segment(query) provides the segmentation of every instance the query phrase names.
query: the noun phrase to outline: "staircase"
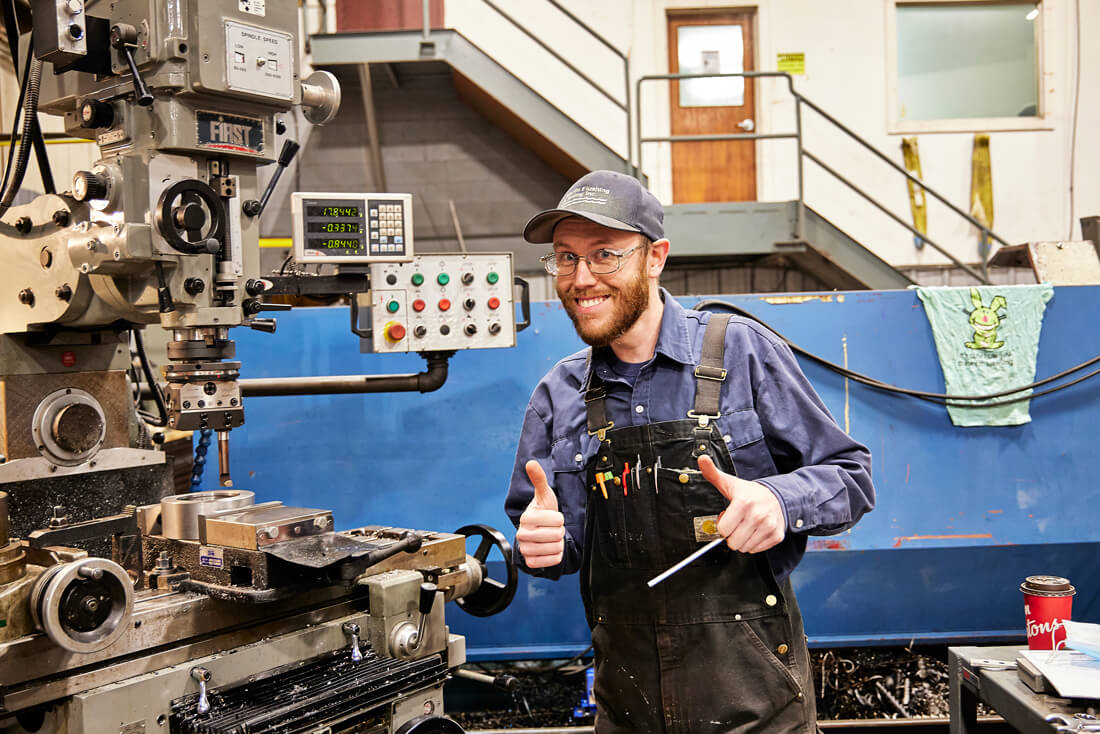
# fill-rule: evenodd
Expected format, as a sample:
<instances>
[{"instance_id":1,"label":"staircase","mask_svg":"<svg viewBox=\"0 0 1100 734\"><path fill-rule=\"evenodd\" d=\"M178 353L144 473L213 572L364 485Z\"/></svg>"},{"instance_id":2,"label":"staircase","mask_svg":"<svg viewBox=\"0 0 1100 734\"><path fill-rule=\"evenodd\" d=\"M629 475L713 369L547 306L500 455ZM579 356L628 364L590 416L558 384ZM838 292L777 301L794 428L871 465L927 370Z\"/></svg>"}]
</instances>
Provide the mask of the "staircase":
<instances>
[{"instance_id":1,"label":"staircase","mask_svg":"<svg viewBox=\"0 0 1100 734\"><path fill-rule=\"evenodd\" d=\"M443 62L453 70L456 91L465 102L517 140L566 178L573 180L589 170L606 169L630 172L646 180L636 167L643 143L667 142L670 138L644 137L640 126L643 82L674 79L684 75L648 75L637 78L633 106L628 82L621 91L612 91L592 79L491 0L479 0L509 23L515 36L508 43L535 43L581 80L606 108L608 101L622 112L626 136L610 145L534 89L457 30L430 28L426 18L422 30L344 32L310 37L314 67ZM808 158L915 234L914 228L802 147L802 108L811 109L907 177L907 172L809 100L796 93L789 75L772 72L745 72L743 76L785 77L796 104L795 133L762 135L736 132L722 137L733 140L785 137L798 139L798 200L774 202L725 202L666 206L666 233L675 244L673 263L783 263L811 276L828 289L893 289L909 287L913 282L806 204L802 194L803 166ZM628 57L554 0L542 0L558 10L622 60L625 80L631 79ZM939 199L991 239L1008 244L925 185L927 194ZM925 236L924 241L980 282L988 282L986 275L962 263Z\"/></svg>"}]
</instances>

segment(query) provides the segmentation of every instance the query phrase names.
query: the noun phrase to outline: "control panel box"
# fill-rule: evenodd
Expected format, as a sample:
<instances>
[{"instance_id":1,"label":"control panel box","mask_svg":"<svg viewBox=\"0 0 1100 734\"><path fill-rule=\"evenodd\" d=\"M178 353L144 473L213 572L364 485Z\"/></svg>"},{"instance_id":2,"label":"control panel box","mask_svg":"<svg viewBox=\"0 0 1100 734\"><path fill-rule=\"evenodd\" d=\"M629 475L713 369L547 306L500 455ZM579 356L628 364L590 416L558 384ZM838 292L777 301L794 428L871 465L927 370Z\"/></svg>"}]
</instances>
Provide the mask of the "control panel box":
<instances>
[{"instance_id":1,"label":"control panel box","mask_svg":"<svg viewBox=\"0 0 1100 734\"><path fill-rule=\"evenodd\" d=\"M516 344L516 333L511 252L484 254L442 254L417 256L407 263L375 263L370 266L371 351L378 353L411 352L510 347Z\"/></svg>"},{"instance_id":2,"label":"control panel box","mask_svg":"<svg viewBox=\"0 0 1100 734\"><path fill-rule=\"evenodd\" d=\"M297 263L368 263L412 260L413 255L413 220L410 194L374 193L336 193L299 192L291 194L294 258Z\"/></svg>"}]
</instances>

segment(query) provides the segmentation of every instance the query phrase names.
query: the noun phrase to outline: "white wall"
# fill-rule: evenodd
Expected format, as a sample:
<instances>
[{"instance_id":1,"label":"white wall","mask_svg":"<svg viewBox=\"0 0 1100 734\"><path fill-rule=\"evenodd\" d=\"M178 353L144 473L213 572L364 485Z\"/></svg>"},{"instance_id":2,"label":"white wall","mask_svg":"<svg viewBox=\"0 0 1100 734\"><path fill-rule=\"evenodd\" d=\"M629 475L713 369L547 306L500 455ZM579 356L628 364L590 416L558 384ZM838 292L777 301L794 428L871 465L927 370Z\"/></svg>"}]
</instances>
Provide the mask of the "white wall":
<instances>
[{"instance_id":1,"label":"white wall","mask_svg":"<svg viewBox=\"0 0 1100 734\"><path fill-rule=\"evenodd\" d=\"M1077 218L1100 213L1100 181L1091 175L1100 154L1100 141L1093 132L1100 122L1100 48L1086 43L1080 49L1080 93L1077 124L1072 229L1070 183L1076 37L1079 30L1100 22L1100 1L1080 0L1081 19L1077 20L1074 0L1045 0L1041 15L1041 107L1046 111L1042 130L990 132L996 232L1011 243L1081 237ZM843 4L801 0L757 0L756 69L775 70L777 53L804 52L807 74L795 77L795 87L900 165L902 134L889 132L888 104L891 0L846 0ZM446 0L446 25L457 29L616 150L623 151L623 115L479 0ZM668 71L666 10L683 7L731 7L730 3L711 0L561 0L563 5L630 55L632 77ZM807 161L805 185L806 202L892 264L900 266L942 264L948 260L927 247L917 251L909 233ZM903 178L809 111L804 112L805 146L910 222L908 193ZM616 93L623 86L619 61L547 3L536 0L497 0L508 12L539 30L540 37ZM969 210L972 134L986 129L961 132L917 134L925 180L961 209ZM784 200L796 196L796 155L792 141L758 142L758 190L762 200ZM930 199L928 210L929 236L965 262L978 261L977 234L973 227ZM781 81L759 81L756 126L760 132L790 131L793 125L794 104ZM643 92L642 125L646 135L668 135L668 93L659 82L648 82ZM641 160L655 193L666 203L672 199L668 145L646 144Z\"/></svg>"}]
</instances>

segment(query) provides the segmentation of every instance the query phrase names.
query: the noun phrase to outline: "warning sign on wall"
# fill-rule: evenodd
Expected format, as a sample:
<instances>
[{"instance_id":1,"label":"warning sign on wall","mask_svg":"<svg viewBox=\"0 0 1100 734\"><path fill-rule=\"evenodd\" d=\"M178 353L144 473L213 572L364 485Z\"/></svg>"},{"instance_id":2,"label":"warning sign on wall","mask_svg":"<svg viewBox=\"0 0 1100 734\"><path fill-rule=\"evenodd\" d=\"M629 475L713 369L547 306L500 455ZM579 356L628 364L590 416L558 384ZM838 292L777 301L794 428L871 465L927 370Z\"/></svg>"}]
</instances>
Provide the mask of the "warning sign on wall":
<instances>
[{"instance_id":1,"label":"warning sign on wall","mask_svg":"<svg viewBox=\"0 0 1100 734\"><path fill-rule=\"evenodd\" d=\"M777 53L777 71L784 72L796 75L805 75L805 54L801 52L797 53Z\"/></svg>"}]
</instances>

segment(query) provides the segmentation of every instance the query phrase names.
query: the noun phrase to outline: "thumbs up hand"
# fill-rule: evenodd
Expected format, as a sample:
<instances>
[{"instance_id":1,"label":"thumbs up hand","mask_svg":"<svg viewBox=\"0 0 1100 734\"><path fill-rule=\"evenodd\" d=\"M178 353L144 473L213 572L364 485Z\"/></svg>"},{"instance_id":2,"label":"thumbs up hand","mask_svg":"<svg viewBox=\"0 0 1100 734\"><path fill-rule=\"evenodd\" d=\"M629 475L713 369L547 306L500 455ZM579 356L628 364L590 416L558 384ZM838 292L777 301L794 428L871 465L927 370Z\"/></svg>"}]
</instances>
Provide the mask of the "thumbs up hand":
<instances>
[{"instance_id":1,"label":"thumbs up hand","mask_svg":"<svg viewBox=\"0 0 1100 734\"><path fill-rule=\"evenodd\" d=\"M786 528L783 510L778 499L769 488L756 482L747 481L719 470L709 456L699 456L698 465L703 476L730 502L727 508L719 517L718 532L725 537L729 549L746 553L758 553L773 547L783 540Z\"/></svg>"},{"instance_id":2,"label":"thumbs up hand","mask_svg":"<svg viewBox=\"0 0 1100 734\"><path fill-rule=\"evenodd\" d=\"M534 489L534 498L522 514L516 536L517 545L529 568L540 568L556 566L562 562L564 550L564 541L565 531L563 514L559 512L557 498L547 481L544 471L537 461L531 460L526 463L525 468Z\"/></svg>"}]
</instances>

